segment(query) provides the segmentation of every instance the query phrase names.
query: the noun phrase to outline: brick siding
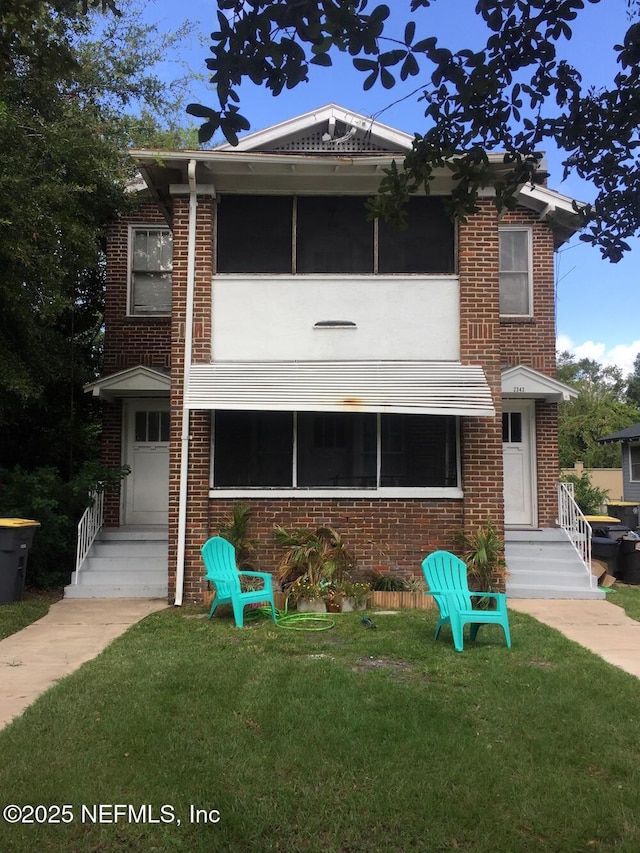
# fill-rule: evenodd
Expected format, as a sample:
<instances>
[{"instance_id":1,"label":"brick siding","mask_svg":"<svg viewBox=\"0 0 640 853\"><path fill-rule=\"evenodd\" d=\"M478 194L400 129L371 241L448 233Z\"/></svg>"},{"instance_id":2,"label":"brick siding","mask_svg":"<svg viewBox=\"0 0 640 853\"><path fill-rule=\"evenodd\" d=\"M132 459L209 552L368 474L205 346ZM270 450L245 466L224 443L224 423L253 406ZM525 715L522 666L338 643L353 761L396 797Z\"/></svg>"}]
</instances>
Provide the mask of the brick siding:
<instances>
[{"instance_id":1,"label":"brick siding","mask_svg":"<svg viewBox=\"0 0 640 853\"><path fill-rule=\"evenodd\" d=\"M259 569L274 570L280 557L273 540L273 524L291 527L335 526L355 553L360 574L386 570L407 577L420 573L420 563L425 554L437 548L455 549L455 532L463 528L469 531L490 517L503 530L501 399L501 369L521 363L555 377L555 334L552 236L548 228L524 208L499 217L491 201L480 202L481 211L459 227L460 337L462 363L482 365L491 388L496 418L463 418L461 426L462 483L465 500L247 499L253 510L250 534L257 542L256 563ZM169 600L175 593L186 304L188 225L188 197L174 198L173 317L138 320L125 317L128 222L155 223L163 221L158 211L146 203L133 217L115 223L110 232L105 373L141 364L172 368L169 515ZM201 601L205 590L199 549L208 536L216 533L221 520L229 520L235 500L209 498L211 420L208 412L192 412L189 421L189 473L184 592L184 602ZM498 229L499 222L531 225L533 230L534 260L534 317L523 320L499 320ZM198 198L193 341L193 361L206 363L211 357L212 284L215 202L207 198ZM539 523L552 524L555 517L555 483L557 476L557 422L555 405L536 404L536 443L539 461L537 476ZM103 424L103 455L112 464L120 464L120 404L105 404ZM117 495L107 501L110 524L117 518Z\"/></svg>"}]
</instances>

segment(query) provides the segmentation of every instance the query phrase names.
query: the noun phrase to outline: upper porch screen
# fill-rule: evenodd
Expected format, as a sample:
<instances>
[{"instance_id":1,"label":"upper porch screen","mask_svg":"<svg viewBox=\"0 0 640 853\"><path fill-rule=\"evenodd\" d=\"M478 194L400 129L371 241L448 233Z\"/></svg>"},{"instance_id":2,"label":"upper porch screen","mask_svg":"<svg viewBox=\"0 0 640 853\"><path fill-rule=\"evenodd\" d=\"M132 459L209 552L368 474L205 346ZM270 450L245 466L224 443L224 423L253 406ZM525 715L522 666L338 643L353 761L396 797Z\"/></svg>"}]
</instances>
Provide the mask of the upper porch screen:
<instances>
[{"instance_id":1,"label":"upper porch screen","mask_svg":"<svg viewBox=\"0 0 640 853\"><path fill-rule=\"evenodd\" d=\"M217 272L222 273L327 273L364 274L455 273L454 224L446 214L441 199L432 197L414 197L408 203L407 228L401 229L379 220L368 221L364 197L344 196L254 196L229 195L221 197L217 217Z\"/></svg>"}]
</instances>

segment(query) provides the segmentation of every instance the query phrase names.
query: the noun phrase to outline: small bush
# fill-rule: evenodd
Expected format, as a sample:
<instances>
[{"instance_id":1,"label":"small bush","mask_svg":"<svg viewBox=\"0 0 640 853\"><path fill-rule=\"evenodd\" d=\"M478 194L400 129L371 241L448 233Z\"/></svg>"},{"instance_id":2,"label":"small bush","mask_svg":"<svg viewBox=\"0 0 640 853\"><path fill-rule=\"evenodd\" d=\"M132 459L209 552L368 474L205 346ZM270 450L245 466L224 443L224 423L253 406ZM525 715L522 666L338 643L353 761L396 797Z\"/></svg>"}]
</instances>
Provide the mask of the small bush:
<instances>
[{"instance_id":1,"label":"small bush","mask_svg":"<svg viewBox=\"0 0 640 853\"><path fill-rule=\"evenodd\" d=\"M42 467L29 471L17 466L12 469L0 468L0 517L33 519L39 523L28 558L26 584L32 588L52 589L67 584L75 565L77 526L82 514L90 502L89 493L99 481L104 489L110 488L128 473L128 469L107 469L95 463L88 463L69 481L65 481L55 467Z\"/></svg>"},{"instance_id":2,"label":"small bush","mask_svg":"<svg viewBox=\"0 0 640 853\"><path fill-rule=\"evenodd\" d=\"M370 581L372 590L375 591L398 592L407 591L408 586L405 580L401 577L379 573L375 573L371 577Z\"/></svg>"},{"instance_id":3,"label":"small bush","mask_svg":"<svg viewBox=\"0 0 640 853\"><path fill-rule=\"evenodd\" d=\"M580 509L584 515L596 515L601 512L609 493L608 491L591 485L590 477L587 471L584 471L580 477L574 474L567 474L562 476L562 481L574 484L574 498Z\"/></svg>"}]
</instances>

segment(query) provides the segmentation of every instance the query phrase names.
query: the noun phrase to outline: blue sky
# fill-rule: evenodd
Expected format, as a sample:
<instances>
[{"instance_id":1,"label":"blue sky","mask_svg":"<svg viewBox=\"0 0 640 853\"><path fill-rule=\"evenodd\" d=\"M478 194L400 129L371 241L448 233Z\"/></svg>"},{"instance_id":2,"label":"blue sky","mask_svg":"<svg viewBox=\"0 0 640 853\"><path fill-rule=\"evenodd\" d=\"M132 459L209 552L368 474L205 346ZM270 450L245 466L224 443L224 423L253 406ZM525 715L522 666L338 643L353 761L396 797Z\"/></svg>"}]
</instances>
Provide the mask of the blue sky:
<instances>
[{"instance_id":1,"label":"blue sky","mask_svg":"<svg viewBox=\"0 0 640 853\"><path fill-rule=\"evenodd\" d=\"M633 361L640 348L640 309L638 295L640 279L640 240L632 240L632 251L616 265L602 260L598 251L573 238L557 255L557 325L559 349L569 349L579 357L586 356L607 364L616 364L626 373L632 369ZM250 83L242 86L240 111L250 120L253 132L333 101L367 116L381 112L380 121L410 133L424 129L423 109L414 96L390 106L414 89L419 78L388 91L378 85L366 93L361 89L364 75L354 70L348 57L340 57L332 69L314 68L309 82L276 97ZM588 3L564 52L569 60L575 62L589 85L608 85L616 72L614 44L620 42L628 26L626 0L602 0L596 6ZM478 25L472 0L441 0L415 17L419 38L434 34L448 48L474 47L485 30ZM159 23L161 29L172 30L185 20L194 21L204 36L217 28L216 3L211 0L150 0L144 16L150 21ZM592 188L573 176L562 182L561 156L547 148L546 157L550 172L549 187L577 199L590 202L594 196ZM206 75L205 62L210 41L201 46L194 37L191 44L179 57L195 71ZM192 100L217 106L211 86L194 83ZM386 0L394 10L403 11L410 6L409 0ZM378 4L371 0L370 8Z\"/></svg>"}]
</instances>

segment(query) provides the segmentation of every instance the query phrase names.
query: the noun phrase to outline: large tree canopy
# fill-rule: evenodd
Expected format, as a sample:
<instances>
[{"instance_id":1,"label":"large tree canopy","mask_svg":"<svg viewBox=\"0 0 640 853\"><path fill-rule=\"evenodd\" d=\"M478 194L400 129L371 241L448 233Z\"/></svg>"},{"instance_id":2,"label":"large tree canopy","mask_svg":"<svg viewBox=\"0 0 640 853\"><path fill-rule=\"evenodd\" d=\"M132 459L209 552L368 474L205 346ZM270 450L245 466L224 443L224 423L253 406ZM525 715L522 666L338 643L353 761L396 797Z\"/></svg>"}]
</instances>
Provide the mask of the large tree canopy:
<instances>
[{"instance_id":1,"label":"large tree canopy","mask_svg":"<svg viewBox=\"0 0 640 853\"><path fill-rule=\"evenodd\" d=\"M97 463L97 427L92 400L81 388L95 373L100 353L104 283L104 225L131 203L125 186L133 167L125 151L130 143L175 146L188 137L181 125L184 110L178 70L176 85L162 82L157 66L186 34L183 29L163 37L156 26L143 23L140 0L119 0L116 14L111 0L1 0L0 15L0 515L34 517L42 523L29 562L29 582L48 583L72 567L77 518L86 505L88 489L109 476Z\"/></svg>"},{"instance_id":2,"label":"large tree canopy","mask_svg":"<svg viewBox=\"0 0 640 853\"><path fill-rule=\"evenodd\" d=\"M103 275L103 225L128 205L125 185L132 168L124 152L128 143L155 143L159 127L171 136L176 116L185 109L179 91L159 78L155 68L170 46L154 27L141 22L134 0L119 0L118 14L101 14L102 0L4 0L0 12L0 323L0 464L24 460L59 463L54 448L64 448L72 433L68 421L60 422L61 410L71 417L73 394L92 375L102 323ZM185 35L179 32L169 37L173 44ZM30 415L36 431L26 428ZM85 404L80 390L75 403Z\"/></svg>"},{"instance_id":3,"label":"large tree canopy","mask_svg":"<svg viewBox=\"0 0 640 853\"><path fill-rule=\"evenodd\" d=\"M583 85L580 70L562 57L562 46L572 35L572 26L585 8L585 0L477 0L475 12L486 28L482 48L451 50L429 29L429 16L424 12L438 0L408 0L399 36L395 19L401 3L394 1L394 16L387 5L361 0L218 0L218 29L212 35L211 57L206 60L219 101L218 107L190 104L189 113L205 120L200 129L200 141L207 141L219 127L231 144L251 125L239 109L239 86L245 78L277 94L308 79L310 65L329 66L336 51L348 52L362 76L365 90L379 83L390 91L398 82L415 81L413 94L424 103L425 124L416 135L414 145L401 170L392 170L383 181L373 212L393 218L401 217L401 206L409 193L429 184L434 169L448 164L457 180L452 210L462 216L474 211L480 187L494 186L498 206L512 206L515 189L533 177L541 151L551 140L565 155L565 175L571 171L595 185L596 201L582 210L586 228L580 239L598 245L604 257L616 262L629 247L626 239L640 232L638 158L640 106L640 23L636 22L639 0L628 0L629 26L615 47L619 68L610 86L597 90ZM503 151L510 169L498 177L489 170L486 152ZM590 52L583 61L598 62Z\"/></svg>"},{"instance_id":4,"label":"large tree canopy","mask_svg":"<svg viewBox=\"0 0 640 853\"><path fill-rule=\"evenodd\" d=\"M629 395L628 388L633 378L633 374L625 378L619 368L612 366L603 366L592 359L584 358L578 360L566 351L558 354L558 378L578 390L578 397L559 405L559 450L561 467L571 467L578 461L582 461L587 468L598 467L619 467L621 460L619 444L598 444L599 439L638 422L640 418L640 410Z\"/></svg>"}]
</instances>

